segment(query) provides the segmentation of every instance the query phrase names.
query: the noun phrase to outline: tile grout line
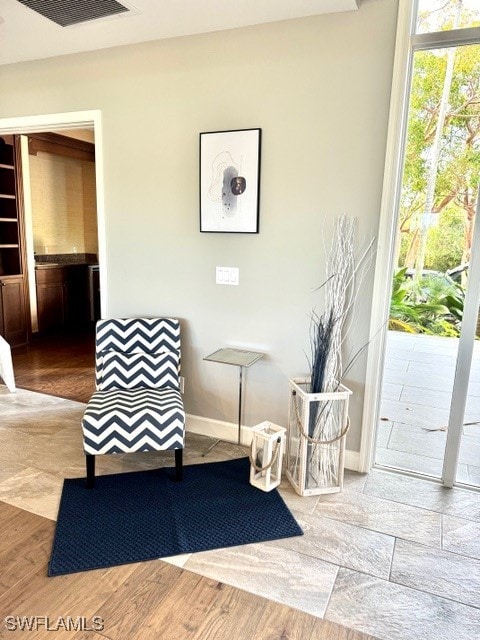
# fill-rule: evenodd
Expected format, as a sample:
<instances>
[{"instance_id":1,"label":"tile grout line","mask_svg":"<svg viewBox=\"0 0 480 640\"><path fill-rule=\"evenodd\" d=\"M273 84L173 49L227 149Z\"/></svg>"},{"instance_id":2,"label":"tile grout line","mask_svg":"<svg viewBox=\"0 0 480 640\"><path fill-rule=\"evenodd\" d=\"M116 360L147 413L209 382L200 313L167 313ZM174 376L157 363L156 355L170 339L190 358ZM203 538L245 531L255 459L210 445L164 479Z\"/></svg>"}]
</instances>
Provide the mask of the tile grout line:
<instances>
[{"instance_id":1,"label":"tile grout line","mask_svg":"<svg viewBox=\"0 0 480 640\"><path fill-rule=\"evenodd\" d=\"M397 541L397 537L395 537L394 540L392 552L392 555L390 563L390 567L389 571L388 582L392 582L391 578L392 574L394 559L394 557L396 549Z\"/></svg>"},{"instance_id":2,"label":"tile grout line","mask_svg":"<svg viewBox=\"0 0 480 640\"><path fill-rule=\"evenodd\" d=\"M372 497L407 506L442 515L443 514L452 517L460 518L469 522L480 524L480 519L473 519L439 510L407 503L397 498L398 499L382 496L378 496L374 494L365 493L366 486L368 483L368 479L363 492L367 497ZM408 475L408 474L397 473L394 471L388 471L384 469L377 469L383 473L392 474L398 477L404 477L431 483L439 487L443 487L437 480L433 479L431 480ZM464 489L460 487L453 487L457 490L474 495L480 495L478 490L476 488L472 489Z\"/></svg>"},{"instance_id":3,"label":"tile grout line","mask_svg":"<svg viewBox=\"0 0 480 640\"><path fill-rule=\"evenodd\" d=\"M327 613L331 600L334 591L338 578L338 577L341 567L340 565L337 565L337 570L332 585L325 607L323 614L322 619L326 619Z\"/></svg>"},{"instance_id":4,"label":"tile grout line","mask_svg":"<svg viewBox=\"0 0 480 640\"><path fill-rule=\"evenodd\" d=\"M338 575L341 569L364 575L375 580L379 580L385 583L404 588L418 593L425 594L432 597L437 598L469 608L476 611L480 609L480 605L477 607L444 595L440 595L429 591L425 588L416 587L392 580L391 579L391 570L389 578L383 578L359 569L355 569L342 565L337 565L337 564L327 560L322 560L323 562L337 567L337 573L332 590L330 594L324 616L325 616L333 594L334 588L338 579ZM295 552L306 557L313 557L299 552ZM392 567L393 565L393 553L392 555Z\"/></svg>"},{"instance_id":5,"label":"tile grout line","mask_svg":"<svg viewBox=\"0 0 480 640\"><path fill-rule=\"evenodd\" d=\"M387 533L366 525L360 524L356 522L342 520L337 518L332 515L318 512L314 512L306 515L325 518L343 524L355 527L392 538L397 538L415 544L419 544L429 548L437 549L439 546L432 544L432 545L410 539L394 533ZM423 511L432 514L441 516L443 514L432 510L403 503L396 501L392 501L386 498L378 498L377 496L373 496L374 498L388 502L393 502L396 504L401 504L406 507ZM295 516L301 517L302 513L294 508L289 509L294 512ZM363 494L367 497L372 497L367 494ZM468 520L467 522L472 522Z\"/></svg>"},{"instance_id":6,"label":"tile grout line","mask_svg":"<svg viewBox=\"0 0 480 640\"><path fill-rule=\"evenodd\" d=\"M369 573L366 569L353 568L353 567L320 557L304 551L300 551L296 549L291 549L288 547L283 547L281 544L281 539L278 540L266 541L265 544L269 544L275 548L279 548L283 550L288 550L298 555L308 559L313 559L321 562L341 569L341 568L356 572L361 573L374 578L389 581L385 578L373 573ZM380 533L378 534L390 538L394 538L394 536ZM370 530L374 533L378 533L374 531ZM350 526L356 526L355 524Z\"/></svg>"},{"instance_id":7,"label":"tile grout line","mask_svg":"<svg viewBox=\"0 0 480 640\"><path fill-rule=\"evenodd\" d=\"M405 584L401 582L389 581L390 584L399 586L406 589L420 593L425 594L432 597L447 601L475 611L480 611L480 604L477 606L463 602L457 599L429 591L425 588L416 587L414 586Z\"/></svg>"},{"instance_id":8,"label":"tile grout line","mask_svg":"<svg viewBox=\"0 0 480 640\"><path fill-rule=\"evenodd\" d=\"M396 421L392 421L392 425L390 431L387 441L387 445L386 448L389 449L390 449L390 441L392 437L394 428L396 423L394 422Z\"/></svg>"},{"instance_id":9,"label":"tile grout line","mask_svg":"<svg viewBox=\"0 0 480 640\"><path fill-rule=\"evenodd\" d=\"M440 547L442 551L446 551L444 547L444 518L445 514L443 513L441 514L440 525Z\"/></svg>"}]
</instances>

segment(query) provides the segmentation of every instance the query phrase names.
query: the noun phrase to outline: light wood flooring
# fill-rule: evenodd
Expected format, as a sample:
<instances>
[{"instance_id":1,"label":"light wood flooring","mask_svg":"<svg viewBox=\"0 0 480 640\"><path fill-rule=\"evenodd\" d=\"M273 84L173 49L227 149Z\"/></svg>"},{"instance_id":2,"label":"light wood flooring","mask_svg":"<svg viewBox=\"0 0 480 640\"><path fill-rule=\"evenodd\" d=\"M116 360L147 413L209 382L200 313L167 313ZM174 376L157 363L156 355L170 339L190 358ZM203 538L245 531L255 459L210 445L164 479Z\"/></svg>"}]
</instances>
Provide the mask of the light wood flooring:
<instances>
[{"instance_id":1,"label":"light wood flooring","mask_svg":"<svg viewBox=\"0 0 480 640\"><path fill-rule=\"evenodd\" d=\"M47 577L46 572L55 523L42 517L0 502L0 637L63 638L102 640L151 639L174 640L367 640L371 637L210 579L189 572L160 560L51 578ZM18 624L17 616L40 616L34 624L35 631L7 630ZM92 630L61 630L53 633L45 627L55 628L64 621L68 623L68 617Z\"/></svg>"}]
</instances>

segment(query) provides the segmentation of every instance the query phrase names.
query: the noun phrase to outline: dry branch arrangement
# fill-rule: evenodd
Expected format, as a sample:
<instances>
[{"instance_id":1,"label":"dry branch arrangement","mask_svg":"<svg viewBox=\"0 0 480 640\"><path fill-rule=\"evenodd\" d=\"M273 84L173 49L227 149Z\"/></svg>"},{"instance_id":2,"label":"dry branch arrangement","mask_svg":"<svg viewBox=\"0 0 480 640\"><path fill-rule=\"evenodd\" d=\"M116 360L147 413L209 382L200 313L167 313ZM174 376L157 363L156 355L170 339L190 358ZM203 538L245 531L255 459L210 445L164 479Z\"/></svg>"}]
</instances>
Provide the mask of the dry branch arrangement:
<instances>
[{"instance_id":1,"label":"dry branch arrangement","mask_svg":"<svg viewBox=\"0 0 480 640\"><path fill-rule=\"evenodd\" d=\"M338 485L339 475L344 470L339 468L340 440L344 438L349 425L348 415L333 394L348 391L342 384L347 375L368 344L349 354L344 365L344 352L354 321L354 310L360 287L372 263L374 238L355 256L355 242L356 220L344 215L336 220L332 244L327 260L325 281L317 290L323 290L325 298L324 310L320 315L314 310L311 315L310 342L311 351L309 359L310 376L304 388L307 394L327 394L325 398L311 399L309 403L309 416L307 425L303 423L298 406L298 397L294 396L295 412L301 436L308 442L306 465L306 484L311 487L332 487Z\"/></svg>"}]
</instances>

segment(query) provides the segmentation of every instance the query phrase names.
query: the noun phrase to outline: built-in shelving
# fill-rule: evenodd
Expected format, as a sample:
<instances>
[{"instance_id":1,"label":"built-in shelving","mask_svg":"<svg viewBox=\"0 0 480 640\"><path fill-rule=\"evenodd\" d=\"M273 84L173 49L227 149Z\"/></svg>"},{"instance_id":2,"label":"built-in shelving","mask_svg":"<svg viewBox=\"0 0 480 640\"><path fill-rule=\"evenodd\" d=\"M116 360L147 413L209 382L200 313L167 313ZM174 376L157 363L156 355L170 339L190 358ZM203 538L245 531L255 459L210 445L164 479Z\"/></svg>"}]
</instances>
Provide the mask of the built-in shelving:
<instances>
[{"instance_id":1,"label":"built-in shelving","mask_svg":"<svg viewBox=\"0 0 480 640\"><path fill-rule=\"evenodd\" d=\"M23 272L23 246L22 231L23 213L19 196L21 180L17 172L17 151L14 136L6 136L0 139L0 333L12 347L25 344L28 336L26 318L25 276Z\"/></svg>"},{"instance_id":2,"label":"built-in shelving","mask_svg":"<svg viewBox=\"0 0 480 640\"><path fill-rule=\"evenodd\" d=\"M3 144L0 143L0 167L4 167L12 169L15 165L15 156L14 152L13 145L9 144L4 140Z\"/></svg>"},{"instance_id":3,"label":"built-in shelving","mask_svg":"<svg viewBox=\"0 0 480 640\"><path fill-rule=\"evenodd\" d=\"M22 269L19 239L19 226L15 166L15 152L14 145L8 143L0 137L0 277L22 275Z\"/></svg>"}]
</instances>

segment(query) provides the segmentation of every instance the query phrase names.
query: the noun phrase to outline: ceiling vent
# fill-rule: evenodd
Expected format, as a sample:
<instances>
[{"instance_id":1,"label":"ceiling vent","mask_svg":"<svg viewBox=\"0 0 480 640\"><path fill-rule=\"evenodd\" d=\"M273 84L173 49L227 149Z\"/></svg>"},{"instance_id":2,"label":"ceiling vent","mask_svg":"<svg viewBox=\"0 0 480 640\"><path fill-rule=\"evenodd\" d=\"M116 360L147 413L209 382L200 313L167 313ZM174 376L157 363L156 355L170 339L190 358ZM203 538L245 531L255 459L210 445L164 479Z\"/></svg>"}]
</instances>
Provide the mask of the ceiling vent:
<instances>
[{"instance_id":1,"label":"ceiling vent","mask_svg":"<svg viewBox=\"0 0 480 640\"><path fill-rule=\"evenodd\" d=\"M115 0L17 0L22 4L59 25L63 27L74 25L88 21L114 16L129 11L129 9Z\"/></svg>"}]
</instances>

